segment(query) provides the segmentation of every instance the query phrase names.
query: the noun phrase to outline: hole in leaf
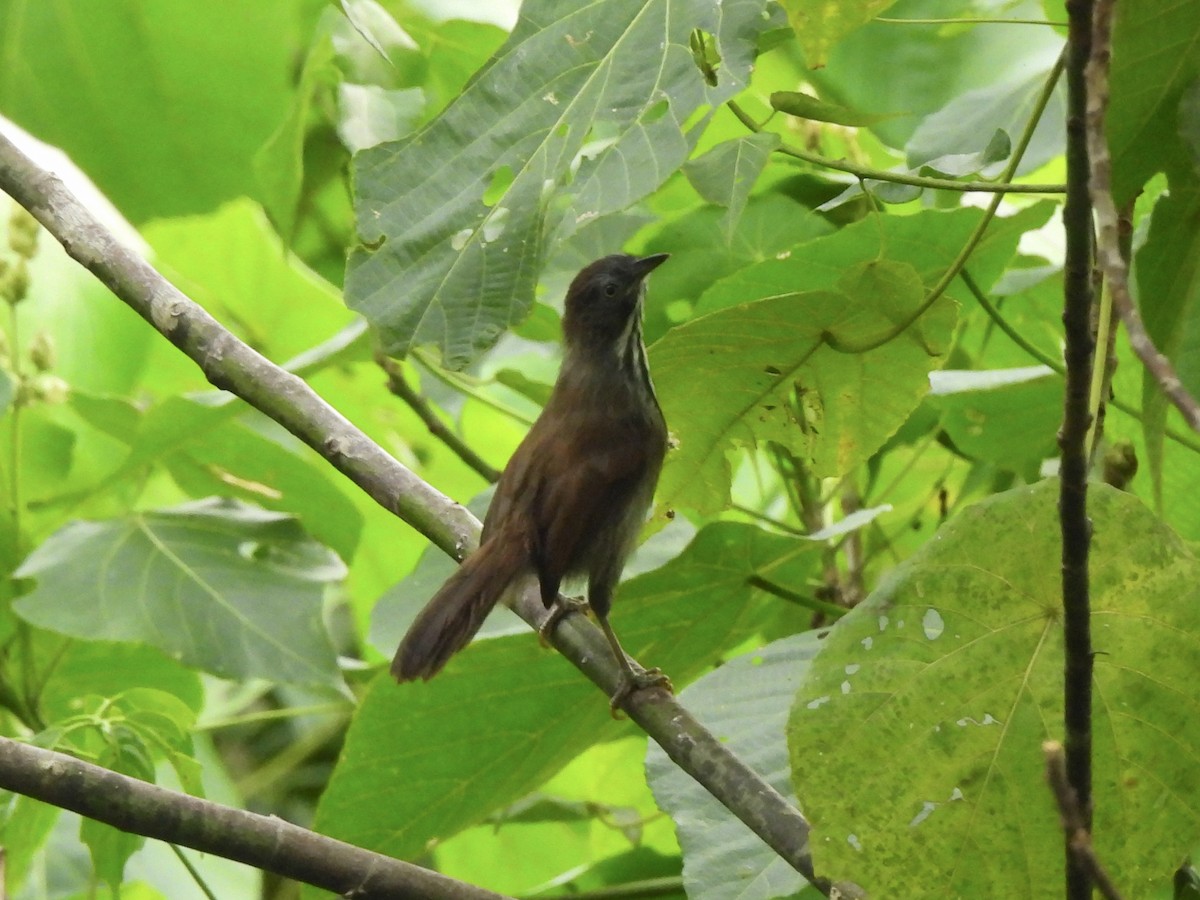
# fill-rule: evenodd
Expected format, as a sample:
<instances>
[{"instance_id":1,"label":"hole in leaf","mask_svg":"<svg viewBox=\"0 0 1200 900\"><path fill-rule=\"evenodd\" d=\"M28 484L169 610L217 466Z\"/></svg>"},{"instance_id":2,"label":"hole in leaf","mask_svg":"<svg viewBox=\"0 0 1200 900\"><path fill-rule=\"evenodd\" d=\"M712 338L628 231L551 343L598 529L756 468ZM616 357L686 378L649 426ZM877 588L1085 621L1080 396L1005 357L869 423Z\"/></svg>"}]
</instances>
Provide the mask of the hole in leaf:
<instances>
[{"instance_id":1,"label":"hole in leaf","mask_svg":"<svg viewBox=\"0 0 1200 900\"><path fill-rule=\"evenodd\" d=\"M504 165L492 173L491 180L483 195L483 202L487 207L492 207L505 195L512 184L514 176L511 166Z\"/></svg>"}]
</instances>

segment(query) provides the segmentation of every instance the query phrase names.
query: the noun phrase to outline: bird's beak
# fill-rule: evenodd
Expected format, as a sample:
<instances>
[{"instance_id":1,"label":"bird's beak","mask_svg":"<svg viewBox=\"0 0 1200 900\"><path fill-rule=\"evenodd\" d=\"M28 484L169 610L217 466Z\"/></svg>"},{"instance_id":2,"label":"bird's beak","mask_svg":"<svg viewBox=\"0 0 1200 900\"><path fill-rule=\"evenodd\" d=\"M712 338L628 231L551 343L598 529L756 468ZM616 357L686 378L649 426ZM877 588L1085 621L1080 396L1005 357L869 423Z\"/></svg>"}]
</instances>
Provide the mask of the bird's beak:
<instances>
[{"instance_id":1,"label":"bird's beak","mask_svg":"<svg viewBox=\"0 0 1200 900\"><path fill-rule=\"evenodd\" d=\"M635 270L638 276L643 278L669 258L669 254L665 253L661 253L645 257L637 260L634 265Z\"/></svg>"}]
</instances>

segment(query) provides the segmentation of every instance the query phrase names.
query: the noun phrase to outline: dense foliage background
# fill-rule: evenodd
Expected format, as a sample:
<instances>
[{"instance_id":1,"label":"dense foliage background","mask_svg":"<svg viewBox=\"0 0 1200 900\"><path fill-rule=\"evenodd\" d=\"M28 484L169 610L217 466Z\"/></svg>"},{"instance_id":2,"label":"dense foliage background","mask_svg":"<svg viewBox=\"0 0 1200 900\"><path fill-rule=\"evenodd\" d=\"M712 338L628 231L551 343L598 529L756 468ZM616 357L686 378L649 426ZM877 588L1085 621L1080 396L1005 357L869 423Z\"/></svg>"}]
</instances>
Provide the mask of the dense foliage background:
<instances>
[{"instance_id":1,"label":"dense foliage background","mask_svg":"<svg viewBox=\"0 0 1200 900\"><path fill-rule=\"evenodd\" d=\"M564 285L586 261L619 250L673 255L651 280L645 329L658 394L675 438L643 545L618 596L612 622L633 656L670 674L686 705L810 816L817 870L889 896L1058 897L1063 866L1060 821L1042 777L1041 741L1062 735L1062 656L1055 436L1062 418L1063 11L1056 3L902 0L893 4L672 0L462 5L401 0L50 3L0 0L0 114L72 160L58 169L97 214L244 342L294 372L429 484L482 512L489 484L536 415L554 377ZM504 893L546 896L638 885L651 896L766 898L815 892L626 722L611 720L604 696L504 610L437 680L398 688L380 665L453 563L268 418L208 384L197 368L6 204L0 283L5 295L0 352L0 729L133 775L296 822ZM1200 821L1195 673L1199 670L1200 445L1117 334L1104 367L1112 392L1095 442L1092 498L1097 850L1130 897L1170 897L1172 873L1194 847ZM1200 292L1200 6L1147 0L1118 6L1108 126L1117 203L1130 208L1135 283L1148 328L1196 395ZM17 795L4 797L6 887L14 897L203 897L296 897L299 889L233 863L135 838ZM1002 196L981 183L1010 180L1025 188Z\"/></svg>"}]
</instances>

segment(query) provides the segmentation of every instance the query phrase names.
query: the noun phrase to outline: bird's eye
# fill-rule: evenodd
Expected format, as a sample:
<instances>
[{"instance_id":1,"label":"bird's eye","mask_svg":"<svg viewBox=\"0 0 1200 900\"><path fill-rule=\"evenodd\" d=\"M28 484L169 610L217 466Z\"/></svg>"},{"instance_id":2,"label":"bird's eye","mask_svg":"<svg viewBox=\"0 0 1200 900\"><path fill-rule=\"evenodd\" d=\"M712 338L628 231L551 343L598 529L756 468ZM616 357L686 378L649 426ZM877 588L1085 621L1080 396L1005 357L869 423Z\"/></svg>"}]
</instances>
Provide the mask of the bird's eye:
<instances>
[{"instance_id":1,"label":"bird's eye","mask_svg":"<svg viewBox=\"0 0 1200 900\"><path fill-rule=\"evenodd\" d=\"M604 287L605 296L611 297L615 296L618 290L617 285L613 282L607 282Z\"/></svg>"}]
</instances>

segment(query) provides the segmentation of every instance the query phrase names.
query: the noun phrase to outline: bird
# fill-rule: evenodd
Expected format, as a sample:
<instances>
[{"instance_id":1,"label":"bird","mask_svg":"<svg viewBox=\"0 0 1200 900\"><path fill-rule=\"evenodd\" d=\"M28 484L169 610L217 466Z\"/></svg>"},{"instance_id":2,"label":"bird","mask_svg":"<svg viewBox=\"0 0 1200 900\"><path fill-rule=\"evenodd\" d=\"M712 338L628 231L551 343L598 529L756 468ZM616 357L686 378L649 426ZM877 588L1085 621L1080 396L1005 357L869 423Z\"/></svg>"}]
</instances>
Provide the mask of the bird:
<instances>
[{"instance_id":1,"label":"bird","mask_svg":"<svg viewBox=\"0 0 1200 900\"><path fill-rule=\"evenodd\" d=\"M564 351L560 370L546 405L504 468L485 518L479 548L467 557L416 617L395 653L390 672L399 682L433 678L453 655L469 643L489 613L513 587L535 578L550 616L540 630L544 636L578 601L564 602L558 595L564 579L587 576L587 605L597 618L620 668L621 679L610 701L614 715L632 691L659 685L670 691L670 680L658 670L637 667L624 652L608 620L615 588L647 516L668 446L668 430L650 378L642 330L646 277L670 256L662 253L641 257L625 254L608 255L587 265L573 279L565 296L563 320Z\"/></svg>"}]
</instances>

